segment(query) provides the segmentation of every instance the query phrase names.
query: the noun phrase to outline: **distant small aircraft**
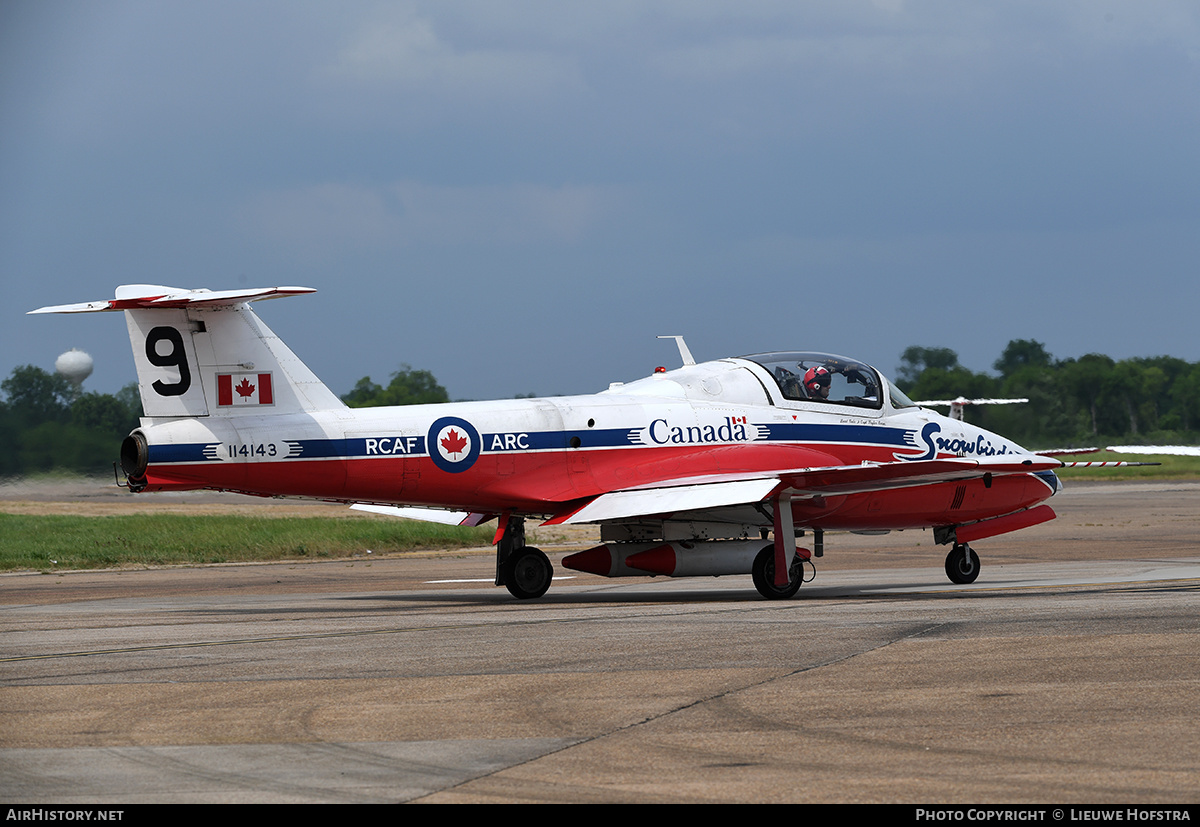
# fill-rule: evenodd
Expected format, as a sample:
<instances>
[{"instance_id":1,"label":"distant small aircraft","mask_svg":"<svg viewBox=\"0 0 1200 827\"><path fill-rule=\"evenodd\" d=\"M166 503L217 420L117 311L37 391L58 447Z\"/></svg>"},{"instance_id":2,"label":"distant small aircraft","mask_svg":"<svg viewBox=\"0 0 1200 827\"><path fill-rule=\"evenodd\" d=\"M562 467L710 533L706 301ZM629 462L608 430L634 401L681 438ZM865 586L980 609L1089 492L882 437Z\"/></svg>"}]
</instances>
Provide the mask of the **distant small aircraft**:
<instances>
[{"instance_id":1,"label":"distant small aircraft","mask_svg":"<svg viewBox=\"0 0 1200 827\"><path fill-rule=\"evenodd\" d=\"M969 405L1017 404L1029 402L1028 398L1000 398L968 399L960 396L952 400L927 400L917 401L913 404L925 407L950 407L950 418L962 421L964 408Z\"/></svg>"},{"instance_id":2,"label":"distant small aircraft","mask_svg":"<svg viewBox=\"0 0 1200 827\"><path fill-rule=\"evenodd\" d=\"M551 584L553 569L547 555L525 543L524 520L535 517L547 524L599 523L602 545L565 557L563 566L611 577L751 574L759 594L771 599L792 597L804 580L804 565L823 554L825 532L932 528L936 543L950 545L945 571L953 583L973 583L981 567L971 542L1052 520L1056 514L1043 502L1060 489L1057 459L1039 456L996 434L917 406L875 369L854 359L814 352L772 352L696 364L680 337L676 338L684 365L591 395L362 409L348 409L251 310L249 302L316 292L303 286L214 291L127 284L110 300L41 308L31 313L125 312L145 416L120 447L120 465L133 492L202 489L336 501L405 516L474 525L496 518L496 581L518 598L539 598ZM796 538L812 532L813 550L797 549Z\"/></svg>"}]
</instances>

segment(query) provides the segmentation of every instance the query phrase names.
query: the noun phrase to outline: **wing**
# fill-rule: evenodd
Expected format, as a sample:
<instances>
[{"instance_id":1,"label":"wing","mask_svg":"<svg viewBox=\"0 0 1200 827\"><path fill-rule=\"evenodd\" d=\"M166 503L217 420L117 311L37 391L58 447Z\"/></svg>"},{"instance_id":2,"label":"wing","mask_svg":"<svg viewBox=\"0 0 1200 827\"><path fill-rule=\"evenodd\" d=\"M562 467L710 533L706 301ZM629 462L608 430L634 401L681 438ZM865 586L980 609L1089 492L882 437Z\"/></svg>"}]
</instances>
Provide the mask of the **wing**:
<instances>
[{"instance_id":1,"label":"wing","mask_svg":"<svg viewBox=\"0 0 1200 827\"><path fill-rule=\"evenodd\" d=\"M1108 448L1109 451L1120 453L1154 454L1171 454L1200 456L1200 447L1178 446L1117 446ZM1117 467L1151 466L1162 465L1156 462L1106 461L1063 461L1063 468L1094 468ZM1101 449L1097 447L1069 448L1043 450L1035 452L1040 456L1065 456L1098 453Z\"/></svg>"},{"instance_id":2,"label":"wing","mask_svg":"<svg viewBox=\"0 0 1200 827\"><path fill-rule=\"evenodd\" d=\"M701 512L711 509L735 506L758 505L782 494L795 498L825 495L844 495L1003 475L1038 473L1062 467L1061 461L1034 455L1015 455L1010 457L976 460L956 458L794 469L755 474L719 475L685 479L610 492L570 506L546 521L545 525L587 523L684 512Z\"/></svg>"},{"instance_id":3,"label":"wing","mask_svg":"<svg viewBox=\"0 0 1200 827\"><path fill-rule=\"evenodd\" d=\"M988 405L1028 403L1028 398L1000 398L968 399L960 397L952 400L929 400L915 401L914 404L921 406L939 406L941 407L959 405Z\"/></svg>"},{"instance_id":4,"label":"wing","mask_svg":"<svg viewBox=\"0 0 1200 827\"><path fill-rule=\"evenodd\" d=\"M1030 401L1026 398L1012 399L991 398L987 399L967 399L962 397L952 400L928 400L918 401L913 404L924 407L950 407L950 418L959 421L963 420L964 407L968 405L988 405L1025 403Z\"/></svg>"},{"instance_id":5,"label":"wing","mask_svg":"<svg viewBox=\"0 0 1200 827\"><path fill-rule=\"evenodd\" d=\"M1076 455L1096 453L1101 449L1097 447L1088 447L1086 448L1058 448L1035 451L1038 456L1059 456Z\"/></svg>"}]
</instances>

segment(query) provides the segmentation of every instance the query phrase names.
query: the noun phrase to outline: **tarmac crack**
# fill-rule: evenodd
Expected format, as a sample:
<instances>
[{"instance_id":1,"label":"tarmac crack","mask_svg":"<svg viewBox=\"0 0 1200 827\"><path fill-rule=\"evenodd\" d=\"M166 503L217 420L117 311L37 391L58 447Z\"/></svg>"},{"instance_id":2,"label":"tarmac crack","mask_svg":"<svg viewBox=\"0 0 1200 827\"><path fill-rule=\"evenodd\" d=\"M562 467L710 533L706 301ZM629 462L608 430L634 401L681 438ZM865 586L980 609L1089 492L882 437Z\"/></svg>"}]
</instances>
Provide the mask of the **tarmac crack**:
<instances>
[{"instance_id":1,"label":"tarmac crack","mask_svg":"<svg viewBox=\"0 0 1200 827\"><path fill-rule=\"evenodd\" d=\"M612 728L605 732L583 737L540 754L450 785L438 790L425 793L411 801L457 789L480 779L498 775L518 767L531 764L578 747L598 742L611 737L628 733L642 727L707 704L799 675L843 664L863 656L879 651L903 641L920 637L950 624L948 621L930 624L925 624L920 628L848 654L788 670L764 679L748 682L736 687L731 687L679 704L672 708Z\"/></svg>"}]
</instances>

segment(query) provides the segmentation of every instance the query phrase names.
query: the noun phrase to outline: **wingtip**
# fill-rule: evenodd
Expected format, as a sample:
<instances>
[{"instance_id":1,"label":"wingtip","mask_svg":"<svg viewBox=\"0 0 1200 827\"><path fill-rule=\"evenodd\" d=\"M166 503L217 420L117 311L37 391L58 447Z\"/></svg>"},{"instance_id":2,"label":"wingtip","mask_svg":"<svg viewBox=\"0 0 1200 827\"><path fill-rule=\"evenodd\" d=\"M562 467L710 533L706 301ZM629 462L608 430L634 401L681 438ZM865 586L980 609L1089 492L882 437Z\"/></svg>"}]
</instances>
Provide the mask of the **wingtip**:
<instances>
[{"instance_id":1,"label":"wingtip","mask_svg":"<svg viewBox=\"0 0 1200 827\"><path fill-rule=\"evenodd\" d=\"M26 312L26 315L77 313L106 311L112 309L112 300L100 300L102 301L86 302L61 305L47 306Z\"/></svg>"}]
</instances>

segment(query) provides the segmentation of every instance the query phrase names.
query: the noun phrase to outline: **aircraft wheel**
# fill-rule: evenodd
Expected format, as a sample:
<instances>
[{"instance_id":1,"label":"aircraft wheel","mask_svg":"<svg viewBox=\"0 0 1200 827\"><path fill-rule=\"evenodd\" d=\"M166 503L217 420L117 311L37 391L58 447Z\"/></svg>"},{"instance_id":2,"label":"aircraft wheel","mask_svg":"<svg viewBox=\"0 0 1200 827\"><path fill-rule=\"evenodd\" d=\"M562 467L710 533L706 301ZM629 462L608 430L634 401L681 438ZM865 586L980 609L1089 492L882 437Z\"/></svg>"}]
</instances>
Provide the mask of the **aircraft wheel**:
<instances>
[{"instance_id":1,"label":"aircraft wheel","mask_svg":"<svg viewBox=\"0 0 1200 827\"><path fill-rule=\"evenodd\" d=\"M788 584L783 587L774 586L775 560L774 544L770 544L763 548L756 556L752 568L752 578L757 591L764 597L768 599L788 599L795 595L802 583L803 571L803 564L798 555L790 570L790 576Z\"/></svg>"},{"instance_id":2,"label":"aircraft wheel","mask_svg":"<svg viewBox=\"0 0 1200 827\"><path fill-rule=\"evenodd\" d=\"M980 569L980 562L976 553L967 544L959 544L954 546L947 556L945 564L945 570L948 577L954 584L971 584L977 579Z\"/></svg>"},{"instance_id":3,"label":"aircraft wheel","mask_svg":"<svg viewBox=\"0 0 1200 827\"><path fill-rule=\"evenodd\" d=\"M504 565L504 580L507 588L513 596L519 599L530 599L542 596L549 588L553 574L553 567L547 556L537 548L527 546L513 551Z\"/></svg>"}]
</instances>

